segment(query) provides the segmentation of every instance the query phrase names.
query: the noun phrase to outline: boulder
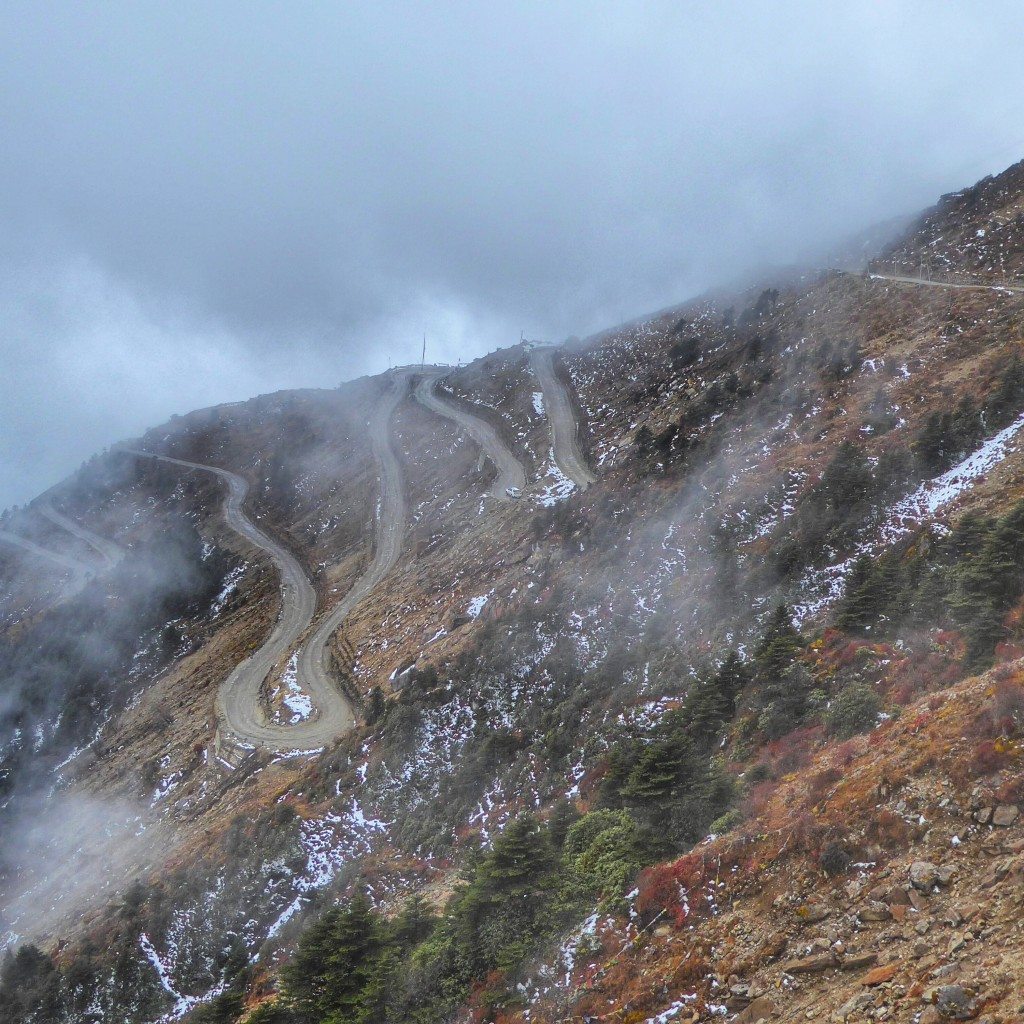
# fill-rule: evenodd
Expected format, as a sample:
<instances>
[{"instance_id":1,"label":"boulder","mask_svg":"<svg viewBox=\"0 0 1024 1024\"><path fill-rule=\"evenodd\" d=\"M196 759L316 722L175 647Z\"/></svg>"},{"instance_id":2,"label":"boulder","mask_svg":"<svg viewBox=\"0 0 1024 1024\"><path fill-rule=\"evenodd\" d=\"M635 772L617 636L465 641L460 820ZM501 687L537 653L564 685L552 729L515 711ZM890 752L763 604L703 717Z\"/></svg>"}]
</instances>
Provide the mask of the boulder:
<instances>
[{"instance_id":1,"label":"boulder","mask_svg":"<svg viewBox=\"0 0 1024 1024\"><path fill-rule=\"evenodd\" d=\"M889 908L884 904L880 902L872 902L859 910L858 915L862 921L871 922L883 922L891 920L893 916Z\"/></svg>"},{"instance_id":2,"label":"boulder","mask_svg":"<svg viewBox=\"0 0 1024 1024\"><path fill-rule=\"evenodd\" d=\"M842 959L840 966L845 970L859 970L871 966L877 962L877 954L873 952L851 953Z\"/></svg>"},{"instance_id":3,"label":"boulder","mask_svg":"<svg viewBox=\"0 0 1024 1024\"><path fill-rule=\"evenodd\" d=\"M795 912L798 921L803 924L812 924L817 923L827 918L830 914L830 909L822 904L802 904Z\"/></svg>"},{"instance_id":4,"label":"boulder","mask_svg":"<svg viewBox=\"0 0 1024 1024\"><path fill-rule=\"evenodd\" d=\"M899 905L906 906L910 906L910 899L905 888L898 886L889 887L881 901L887 903L891 906Z\"/></svg>"},{"instance_id":5,"label":"boulder","mask_svg":"<svg viewBox=\"0 0 1024 1024\"><path fill-rule=\"evenodd\" d=\"M925 993L926 1001L933 1003L942 1018L949 1020L969 1020L977 1010L977 1002L966 989L959 985L944 985Z\"/></svg>"},{"instance_id":6,"label":"boulder","mask_svg":"<svg viewBox=\"0 0 1024 1024\"><path fill-rule=\"evenodd\" d=\"M912 888L908 892L911 907L918 912L922 912L928 908L928 902L926 896L921 892L916 889Z\"/></svg>"},{"instance_id":7,"label":"boulder","mask_svg":"<svg viewBox=\"0 0 1024 1024\"><path fill-rule=\"evenodd\" d=\"M1019 816L1019 808L1015 805L1004 804L997 807L993 813L991 820L992 825L999 827L1008 827L1014 824Z\"/></svg>"},{"instance_id":8,"label":"boulder","mask_svg":"<svg viewBox=\"0 0 1024 1024\"><path fill-rule=\"evenodd\" d=\"M834 953L826 952L790 961L782 966L783 972L790 975L817 973L825 971L838 966L839 962Z\"/></svg>"},{"instance_id":9,"label":"boulder","mask_svg":"<svg viewBox=\"0 0 1024 1024\"><path fill-rule=\"evenodd\" d=\"M909 874L911 885L920 892L929 892L938 884L939 876L939 870L935 864L925 861L916 861L911 865Z\"/></svg>"},{"instance_id":10,"label":"boulder","mask_svg":"<svg viewBox=\"0 0 1024 1024\"><path fill-rule=\"evenodd\" d=\"M859 993L848 1000L836 1011L835 1016L838 1020L844 1021L853 1015L872 1005L873 997L868 993Z\"/></svg>"},{"instance_id":11,"label":"boulder","mask_svg":"<svg viewBox=\"0 0 1024 1024\"><path fill-rule=\"evenodd\" d=\"M862 985L870 987L878 985L889 981L894 977L898 969L898 964L890 964L877 967L867 973L861 980Z\"/></svg>"},{"instance_id":12,"label":"boulder","mask_svg":"<svg viewBox=\"0 0 1024 1024\"><path fill-rule=\"evenodd\" d=\"M759 1021L769 1019L775 1016L776 1010L773 1000L768 995L761 995L751 1001L749 1005L739 1013L735 1020L734 1024L755 1024Z\"/></svg>"}]
</instances>

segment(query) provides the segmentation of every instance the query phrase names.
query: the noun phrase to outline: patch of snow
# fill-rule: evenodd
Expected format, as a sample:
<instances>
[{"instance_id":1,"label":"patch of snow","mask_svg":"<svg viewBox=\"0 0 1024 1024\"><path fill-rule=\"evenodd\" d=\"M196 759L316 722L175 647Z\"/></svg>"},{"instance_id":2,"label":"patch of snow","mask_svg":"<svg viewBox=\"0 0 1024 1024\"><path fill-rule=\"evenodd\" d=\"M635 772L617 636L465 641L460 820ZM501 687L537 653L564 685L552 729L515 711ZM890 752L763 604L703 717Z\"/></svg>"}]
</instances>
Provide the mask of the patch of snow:
<instances>
[{"instance_id":1,"label":"patch of snow","mask_svg":"<svg viewBox=\"0 0 1024 1024\"><path fill-rule=\"evenodd\" d=\"M295 724L310 719L313 713L313 706L310 696L303 691L298 682L297 675L297 662L298 652L292 654L282 677L282 682L286 691L281 700L291 713L291 717L288 724Z\"/></svg>"}]
</instances>

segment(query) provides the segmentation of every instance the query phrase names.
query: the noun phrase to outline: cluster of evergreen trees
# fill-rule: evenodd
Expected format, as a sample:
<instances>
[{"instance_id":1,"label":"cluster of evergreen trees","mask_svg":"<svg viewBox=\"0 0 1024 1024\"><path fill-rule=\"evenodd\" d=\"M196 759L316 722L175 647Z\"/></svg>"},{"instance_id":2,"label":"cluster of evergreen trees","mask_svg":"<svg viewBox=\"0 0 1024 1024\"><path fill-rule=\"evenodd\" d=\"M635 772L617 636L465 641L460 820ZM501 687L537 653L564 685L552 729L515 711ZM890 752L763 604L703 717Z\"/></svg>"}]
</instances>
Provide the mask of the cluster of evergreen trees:
<instances>
[{"instance_id":1,"label":"cluster of evergreen trees","mask_svg":"<svg viewBox=\"0 0 1024 1024\"><path fill-rule=\"evenodd\" d=\"M397 916L388 919L373 908L364 891L357 890L346 904L329 910L303 934L296 953L283 972L282 995L250 1017L252 1024L435 1024L448 1019L473 990L480 1001L493 1007L514 1005L522 998L514 983L531 957L555 939L607 890L619 896L645 862L639 828L627 813L607 810L579 817L568 804L561 804L544 824L529 814L513 819L492 846L465 869L463 884L439 916L419 898L412 898ZM203 1010L202 1024L226 1024L234 1020L230 993L218 1003Z\"/></svg>"},{"instance_id":2,"label":"cluster of evergreen trees","mask_svg":"<svg viewBox=\"0 0 1024 1024\"><path fill-rule=\"evenodd\" d=\"M1024 501L999 518L965 515L950 535L931 544L922 535L913 545L877 558L862 557L853 565L845 596L837 611L837 625L850 633L883 637L892 636L898 628L932 628L943 625L961 630L965 636L969 666L979 668L990 662L996 644L1005 638L1004 618L1012 606L1024 593Z\"/></svg>"},{"instance_id":3,"label":"cluster of evergreen trees","mask_svg":"<svg viewBox=\"0 0 1024 1024\"><path fill-rule=\"evenodd\" d=\"M726 810L735 794L731 777L713 754L726 726L735 716L738 696L750 680L747 668L734 652L713 675L694 684L681 708L665 716L648 736L622 739L611 748L600 797L601 806L625 809L644 830L646 848L659 856L683 849L704 835L709 824Z\"/></svg>"},{"instance_id":4,"label":"cluster of evergreen trees","mask_svg":"<svg viewBox=\"0 0 1024 1024\"><path fill-rule=\"evenodd\" d=\"M794 579L807 567L825 559L829 551L846 550L853 544L884 496L906 477L901 453L890 454L872 465L861 446L852 441L844 441L817 482L802 498L795 512L777 531L772 548L773 565L782 579Z\"/></svg>"},{"instance_id":5,"label":"cluster of evergreen trees","mask_svg":"<svg viewBox=\"0 0 1024 1024\"><path fill-rule=\"evenodd\" d=\"M934 475L944 472L980 445L984 438L1007 426L1019 413L1024 402L1024 362L1015 354L1005 368L997 385L981 406L969 394L962 397L953 410L939 410L930 414L912 446L924 475Z\"/></svg>"}]
</instances>

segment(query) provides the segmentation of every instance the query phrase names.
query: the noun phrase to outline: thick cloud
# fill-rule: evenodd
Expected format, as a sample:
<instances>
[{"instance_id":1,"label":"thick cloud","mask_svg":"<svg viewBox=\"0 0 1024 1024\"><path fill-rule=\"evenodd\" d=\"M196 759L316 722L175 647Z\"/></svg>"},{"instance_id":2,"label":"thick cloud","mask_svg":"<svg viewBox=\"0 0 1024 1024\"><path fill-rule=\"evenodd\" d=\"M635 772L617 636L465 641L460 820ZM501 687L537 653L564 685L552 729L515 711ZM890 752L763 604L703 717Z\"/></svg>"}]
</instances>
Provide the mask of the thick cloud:
<instances>
[{"instance_id":1,"label":"thick cloud","mask_svg":"<svg viewBox=\"0 0 1024 1024\"><path fill-rule=\"evenodd\" d=\"M232 4L7 3L0 14L0 364L6 397L0 408L0 504L26 499L103 444L193 406L301 384L325 384L416 357L424 328L435 358L468 357L526 335L560 340L672 302L758 265L792 261L855 229L916 207L1024 155L1018 111L1024 76L1018 53L1024 15L1018 4L847 3L427 4Z\"/></svg>"}]
</instances>

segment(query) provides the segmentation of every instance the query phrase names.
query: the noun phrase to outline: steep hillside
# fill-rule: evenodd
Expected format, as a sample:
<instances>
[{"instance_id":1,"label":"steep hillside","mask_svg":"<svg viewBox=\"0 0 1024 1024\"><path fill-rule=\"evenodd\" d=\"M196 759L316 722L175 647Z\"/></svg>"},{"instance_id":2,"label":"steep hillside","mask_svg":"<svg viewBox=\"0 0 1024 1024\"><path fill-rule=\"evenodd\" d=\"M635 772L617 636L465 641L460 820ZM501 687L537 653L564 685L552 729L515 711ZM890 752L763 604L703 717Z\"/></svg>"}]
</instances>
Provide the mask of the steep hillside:
<instances>
[{"instance_id":1,"label":"steep hillside","mask_svg":"<svg viewBox=\"0 0 1024 1024\"><path fill-rule=\"evenodd\" d=\"M4 679L0 708L0 910L8 956L0 972L0 1021L482 1021L780 1019L1014 1019L1021 1005L1017 865L1024 708L1024 414L1023 175L1021 164L928 210L860 274L828 269L702 298L618 329L547 352L521 343L460 368L409 367L330 390L282 393L184 416L96 459L36 503L4 517L0 591ZM318 720L303 652L340 607L322 662L357 724L315 750L289 747L286 731ZM224 682L293 620L298 631L251 690L252 716L280 727L281 743L255 743L224 710ZM222 478L134 451L230 471L248 485L243 515L298 563L316 607L295 619L298 585L225 518ZM523 489L495 486L504 452L526 479Z\"/></svg>"}]
</instances>

